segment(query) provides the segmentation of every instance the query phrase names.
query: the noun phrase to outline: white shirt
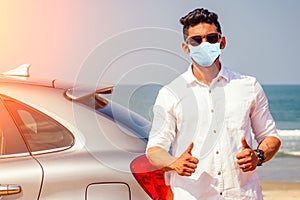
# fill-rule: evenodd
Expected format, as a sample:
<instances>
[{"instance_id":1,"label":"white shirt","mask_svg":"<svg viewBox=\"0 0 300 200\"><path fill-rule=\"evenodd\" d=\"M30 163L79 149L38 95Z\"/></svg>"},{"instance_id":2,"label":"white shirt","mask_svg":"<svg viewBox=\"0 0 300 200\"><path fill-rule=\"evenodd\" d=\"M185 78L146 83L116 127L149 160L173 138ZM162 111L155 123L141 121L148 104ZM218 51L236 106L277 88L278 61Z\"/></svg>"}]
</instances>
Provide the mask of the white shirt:
<instances>
[{"instance_id":1,"label":"white shirt","mask_svg":"<svg viewBox=\"0 0 300 200\"><path fill-rule=\"evenodd\" d=\"M194 147L192 151L192 155L198 158L199 162L195 173L189 177L179 175L174 171L170 172L170 184L174 194L174 200L223 199L262 199L262 193L259 184L257 171L243 172L237 165L236 155L240 152L242 146L241 139L244 134L247 141L248 145L252 146L252 137L259 143L267 136L273 136L278 137L276 129L275 123L269 111L267 99L261 86L255 78L236 73L223 66L218 75L209 86L198 81L192 73L191 65L188 70L169 84L163 87L159 92L153 109L154 115L147 148L157 146L163 148L168 151L172 145L171 151L173 156L178 157L184 152L191 142L194 142Z\"/></svg>"}]
</instances>

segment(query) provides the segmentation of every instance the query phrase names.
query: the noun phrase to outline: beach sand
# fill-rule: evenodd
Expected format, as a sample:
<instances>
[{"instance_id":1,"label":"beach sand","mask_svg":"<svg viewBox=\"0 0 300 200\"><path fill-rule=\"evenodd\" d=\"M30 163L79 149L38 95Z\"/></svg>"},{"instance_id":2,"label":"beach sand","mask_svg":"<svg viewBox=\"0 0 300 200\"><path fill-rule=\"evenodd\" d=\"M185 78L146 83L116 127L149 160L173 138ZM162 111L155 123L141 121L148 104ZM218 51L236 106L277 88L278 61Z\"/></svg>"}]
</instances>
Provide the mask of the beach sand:
<instances>
[{"instance_id":1,"label":"beach sand","mask_svg":"<svg viewBox=\"0 0 300 200\"><path fill-rule=\"evenodd\" d=\"M300 198L300 182L292 182L274 181L261 181L261 185L263 192L264 200L299 200Z\"/></svg>"},{"instance_id":2,"label":"beach sand","mask_svg":"<svg viewBox=\"0 0 300 200\"><path fill-rule=\"evenodd\" d=\"M275 158L264 164L262 167L258 168L259 176L264 198L264 200L300 200L300 157L280 157L279 158Z\"/></svg>"}]
</instances>

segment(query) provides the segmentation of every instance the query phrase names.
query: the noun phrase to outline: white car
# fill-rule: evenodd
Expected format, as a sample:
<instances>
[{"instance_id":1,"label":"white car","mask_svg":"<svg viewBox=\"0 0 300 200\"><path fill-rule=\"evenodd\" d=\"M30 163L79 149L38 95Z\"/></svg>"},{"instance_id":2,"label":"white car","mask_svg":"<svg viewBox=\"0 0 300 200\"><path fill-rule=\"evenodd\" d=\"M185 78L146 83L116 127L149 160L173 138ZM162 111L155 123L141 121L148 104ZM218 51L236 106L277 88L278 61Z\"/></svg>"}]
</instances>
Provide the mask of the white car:
<instances>
[{"instance_id":1,"label":"white car","mask_svg":"<svg viewBox=\"0 0 300 200\"><path fill-rule=\"evenodd\" d=\"M97 199L112 200L172 199L169 187L165 186L163 172L155 169L150 165L144 155L150 123L139 115L112 101L104 96L113 91L113 87L101 86L97 88L81 87L75 87L71 84L55 80L45 81L34 81L29 78L29 65L24 65L19 68L0 75L0 110L1 114L0 127L0 200L13 199L69 199L92 200Z\"/></svg>"}]
</instances>

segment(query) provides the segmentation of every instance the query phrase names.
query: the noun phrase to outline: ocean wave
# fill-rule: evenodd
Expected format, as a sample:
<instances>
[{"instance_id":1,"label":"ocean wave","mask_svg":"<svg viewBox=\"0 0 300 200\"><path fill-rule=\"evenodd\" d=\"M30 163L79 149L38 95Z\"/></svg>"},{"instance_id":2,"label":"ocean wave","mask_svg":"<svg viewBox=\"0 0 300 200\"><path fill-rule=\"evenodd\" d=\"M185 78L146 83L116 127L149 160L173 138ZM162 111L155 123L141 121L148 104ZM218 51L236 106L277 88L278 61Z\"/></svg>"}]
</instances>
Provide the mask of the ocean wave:
<instances>
[{"instance_id":1,"label":"ocean wave","mask_svg":"<svg viewBox=\"0 0 300 200\"><path fill-rule=\"evenodd\" d=\"M298 151L293 151L289 152L282 152L289 155L300 157L298 156L300 156L300 152Z\"/></svg>"},{"instance_id":2,"label":"ocean wave","mask_svg":"<svg viewBox=\"0 0 300 200\"><path fill-rule=\"evenodd\" d=\"M279 151L279 156L287 157L286 156L300 157L300 130L278 130L279 135L282 141L282 143L281 147Z\"/></svg>"},{"instance_id":3,"label":"ocean wave","mask_svg":"<svg viewBox=\"0 0 300 200\"><path fill-rule=\"evenodd\" d=\"M284 137L300 137L300 130L278 130L278 132L279 136Z\"/></svg>"},{"instance_id":4,"label":"ocean wave","mask_svg":"<svg viewBox=\"0 0 300 200\"><path fill-rule=\"evenodd\" d=\"M276 156L277 157L300 157L300 151L285 151L279 150L279 151Z\"/></svg>"}]
</instances>

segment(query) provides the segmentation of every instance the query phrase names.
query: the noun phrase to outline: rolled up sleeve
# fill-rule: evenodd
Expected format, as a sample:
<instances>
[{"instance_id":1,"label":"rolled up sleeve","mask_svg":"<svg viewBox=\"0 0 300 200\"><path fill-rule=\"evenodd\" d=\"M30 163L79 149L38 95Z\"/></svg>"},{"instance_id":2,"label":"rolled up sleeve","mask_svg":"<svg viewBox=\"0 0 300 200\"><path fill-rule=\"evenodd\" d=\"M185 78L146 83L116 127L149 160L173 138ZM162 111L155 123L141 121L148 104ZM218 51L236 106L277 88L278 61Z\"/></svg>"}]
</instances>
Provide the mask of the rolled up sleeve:
<instances>
[{"instance_id":1,"label":"rolled up sleeve","mask_svg":"<svg viewBox=\"0 0 300 200\"><path fill-rule=\"evenodd\" d=\"M163 87L159 92L158 96L157 96L155 104L153 108L153 116L152 127L149 136L148 144L147 145L147 150L151 147L160 147L166 150L167 151L169 151L171 145L176 135L176 119L175 115L173 111L173 106L176 99L175 98L171 91L169 90L165 87Z\"/></svg>"},{"instance_id":2,"label":"rolled up sleeve","mask_svg":"<svg viewBox=\"0 0 300 200\"><path fill-rule=\"evenodd\" d=\"M279 136L276 127L275 122L270 112L267 98L260 84L256 81L255 80L254 87L254 93L255 97L254 101L252 105L251 120L251 124L255 139L256 139L258 143L261 143L263 139L267 137L268 136L273 136L278 138L279 140Z\"/></svg>"}]
</instances>

